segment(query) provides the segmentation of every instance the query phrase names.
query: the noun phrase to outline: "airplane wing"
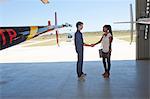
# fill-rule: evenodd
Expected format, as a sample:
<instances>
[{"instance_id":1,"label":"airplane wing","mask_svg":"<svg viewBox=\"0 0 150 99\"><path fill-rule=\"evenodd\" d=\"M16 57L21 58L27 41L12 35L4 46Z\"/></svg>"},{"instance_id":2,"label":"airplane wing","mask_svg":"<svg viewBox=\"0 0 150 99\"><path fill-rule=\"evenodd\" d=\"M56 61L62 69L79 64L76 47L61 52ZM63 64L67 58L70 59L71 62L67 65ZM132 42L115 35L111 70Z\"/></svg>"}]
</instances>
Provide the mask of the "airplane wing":
<instances>
[{"instance_id":1,"label":"airplane wing","mask_svg":"<svg viewBox=\"0 0 150 99\"><path fill-rule=\"evenodd\" d=\"M56 25L48 26L50 25L46 26L37 26L21 27L0 27L0 50L16 45L27 40L29 40L40 35L49 31L52 31L56 29L67 27L71 27L71 25L67 23L65 24L60 25L54 26Z\"/></svg>"},{"instance_id":2,"label":"airplane wing","mask_svg":"<svg viewBox=\"0 0 150 99\"><path fill-rule=\"evenodd\" d=\"M133 23L142 24L148 24L146 25L150 24L150 18L140 18L136 21L124 22L114 22L114 24L122 24L126 23L135 24Z\"/></svg>"},{"instance_id":3,"label":"airplane wing","mask_svg":"<svg viewBox=\"0 0 150 99\"><path fill-rule=\"evenodd\" d=\"M114 24L121 24L132 23L137 23L135 22L114 22Z\"/></svg>"},{"instance_id":4,"label":"airplane wing","mask_svg":"<svg viewBox=\"0 0 150 99\"><path fill-rule=\"evenodd\" d=\"M137 23L142 24L148 24L146 25L150 24L150 18L139 18L137 21Z\"/></svg>"}]
</instances>

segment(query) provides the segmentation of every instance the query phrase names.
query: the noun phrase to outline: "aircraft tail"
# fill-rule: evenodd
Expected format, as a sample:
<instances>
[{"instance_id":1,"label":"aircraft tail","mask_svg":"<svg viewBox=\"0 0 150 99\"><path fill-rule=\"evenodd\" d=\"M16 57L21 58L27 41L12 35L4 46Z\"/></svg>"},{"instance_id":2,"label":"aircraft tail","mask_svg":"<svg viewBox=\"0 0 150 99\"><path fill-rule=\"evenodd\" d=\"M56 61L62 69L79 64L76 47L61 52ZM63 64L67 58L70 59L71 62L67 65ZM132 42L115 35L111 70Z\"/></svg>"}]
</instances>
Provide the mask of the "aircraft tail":
<instances>
[{"instance_id":1,"label":"aircraft tail","mask_svg":"<svg viewBox=\"0 0 150 99\"><path fill-rule=\"evenodd\" d=\"M123 24L130 23L130 38L131 36L130 40L131 38L130 45L132 43L133 39L134 25L134 23L136 23L133 18L133 13L132 4L130 4L130 21L128 22L114 22L114 24Z\"/></svg>"}]
</instances>

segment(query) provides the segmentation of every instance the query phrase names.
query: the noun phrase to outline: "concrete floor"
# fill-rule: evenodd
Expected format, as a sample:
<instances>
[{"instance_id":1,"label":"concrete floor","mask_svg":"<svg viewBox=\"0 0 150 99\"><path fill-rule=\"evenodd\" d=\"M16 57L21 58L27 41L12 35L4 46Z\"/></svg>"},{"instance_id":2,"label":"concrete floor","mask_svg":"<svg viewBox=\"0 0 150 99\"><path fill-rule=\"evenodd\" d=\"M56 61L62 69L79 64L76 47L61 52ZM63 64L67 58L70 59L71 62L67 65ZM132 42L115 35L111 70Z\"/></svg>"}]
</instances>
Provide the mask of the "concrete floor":
<instances>
[{"instance_id":1,"label":"concrete floor","mask_svg":"<svg viewBox=\"0 0 150 99\"><path fill-rule=\"evenodd\" d=\"M149 75L150 67L150 61L137 61L127 60L125 61L112 61L111 75L110 79L104 79L101 75L103 72L102 62L97 61L85 62L84 63L84 70L87 74L86 80L84 82L82 81L78 81L76 75L76 62L63 62L57 63L59 62L53 63L20 63L0 64L0 99L150 99L150 90L149 92L150 86L150 79Z\"/></svg>"}]
</instances>

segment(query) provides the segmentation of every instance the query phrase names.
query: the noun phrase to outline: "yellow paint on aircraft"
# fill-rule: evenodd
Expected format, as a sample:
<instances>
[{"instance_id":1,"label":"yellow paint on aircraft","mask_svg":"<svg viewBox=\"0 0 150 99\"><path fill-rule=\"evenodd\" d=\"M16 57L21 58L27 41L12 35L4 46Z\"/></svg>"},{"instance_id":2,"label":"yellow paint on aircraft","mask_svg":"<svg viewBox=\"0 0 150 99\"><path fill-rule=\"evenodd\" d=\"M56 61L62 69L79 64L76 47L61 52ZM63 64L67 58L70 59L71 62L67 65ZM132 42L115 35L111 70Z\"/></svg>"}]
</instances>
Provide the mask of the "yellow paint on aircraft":
<instances>
[{"instance_id":1,"label":"yellow paint on aircraft","mask_svg":"<svg viewBox=\"0 0 150 99\"><path fill-rule=\"evenodd\" d=\"M30 28L30 33L27 39L27 40L31 39L37 34L38 28L37 26L33 26L31 27Z\"/></svg>"}]
</instances>

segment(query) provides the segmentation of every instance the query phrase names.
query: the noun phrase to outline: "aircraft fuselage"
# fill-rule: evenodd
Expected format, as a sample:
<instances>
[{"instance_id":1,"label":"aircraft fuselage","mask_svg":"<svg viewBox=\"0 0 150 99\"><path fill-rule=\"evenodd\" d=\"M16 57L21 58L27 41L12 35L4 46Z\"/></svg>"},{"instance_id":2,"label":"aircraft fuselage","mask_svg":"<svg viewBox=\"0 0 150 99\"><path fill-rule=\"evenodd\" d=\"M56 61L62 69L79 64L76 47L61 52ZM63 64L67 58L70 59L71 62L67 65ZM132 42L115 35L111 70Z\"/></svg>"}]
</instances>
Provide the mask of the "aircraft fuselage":
<instances>
[{"instance_id":1,"label":"aircraft fuselage","mask_svg":"<svg viewBox=\"0 0 150 99\"><path fill-rule=\"evenodd\" d=\"M31 27L0 27L0 50L3 49L4 49L11 46L18 44L25 41L26 40L28 40L33 38L39 35L40 34L48 31L48 28L43 26L44 27L33 26Z\"/></svg>"}]
</instances>

